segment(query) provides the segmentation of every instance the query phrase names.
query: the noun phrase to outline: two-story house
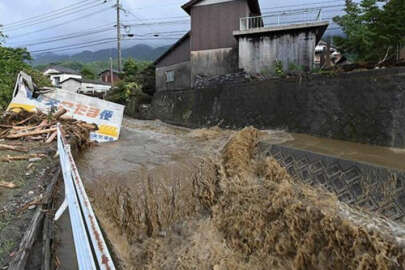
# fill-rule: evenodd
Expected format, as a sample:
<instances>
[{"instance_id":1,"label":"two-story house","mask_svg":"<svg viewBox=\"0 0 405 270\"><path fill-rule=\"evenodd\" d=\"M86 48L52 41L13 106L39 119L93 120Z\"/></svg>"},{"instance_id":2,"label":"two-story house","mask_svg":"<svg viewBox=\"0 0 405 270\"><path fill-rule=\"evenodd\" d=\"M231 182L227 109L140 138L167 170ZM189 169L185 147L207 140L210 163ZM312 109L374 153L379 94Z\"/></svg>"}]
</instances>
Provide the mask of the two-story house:
<instances>
[{"instance_id":1,"label":"two-story house","mask_svg":"<svg viewBox=\"0 0 405 270\"><path fill-rule=\"evenodd\" d=\"M280 23L273 25L270 19L262 15L258 0L191 0L181 7L191 16L191 30L155 61L156 71L156 91L183 89L193 87L197 77L202 76L207 77L235 73L241 70L251 73L259 73L280 60L287 66L291 61L308 69L312 66L315 48L327 27L329 23L320 21L319 16L312 21L303 23L285 24Z\"/></svg>"}]
</instances>

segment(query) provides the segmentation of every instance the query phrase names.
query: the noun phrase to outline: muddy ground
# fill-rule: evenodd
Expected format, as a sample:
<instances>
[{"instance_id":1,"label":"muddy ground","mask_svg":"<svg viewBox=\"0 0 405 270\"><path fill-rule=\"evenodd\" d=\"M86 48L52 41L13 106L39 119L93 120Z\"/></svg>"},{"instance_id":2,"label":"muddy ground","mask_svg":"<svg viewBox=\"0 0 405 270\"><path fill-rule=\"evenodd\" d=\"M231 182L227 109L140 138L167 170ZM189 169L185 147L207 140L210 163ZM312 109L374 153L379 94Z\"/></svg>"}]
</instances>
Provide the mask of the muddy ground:
<instances>
[{"instance_id":1,"label":"muddy ground","mask_svg":"<svg viewBox=\"0 0 405 270\"><path fill-rule=\"evenodd\" d=\"M250 128L237 132L215 128L211 129L191 130L170 126L157 121L141 121L126 119L119 142L98 146L83 154L79 160L78 164L98 217L109 241L120 269L290 269L389 269L400 270L405 269L405 229L403 225L397 224L352 208L337 201L333 194L300 184L273 160L263 158L256 148L257 141L264 140L275 143L291 140L289 135L281 131L260 132Z\"/></svg>"},{"instance_id":2,"label":"muddy ground","mask_svg":"<svg viewBox=\"0 0 405 270\"><path fill-rule=\"evenodd\" d=\"M57 157L54 157L56 150L56 145L48 145L44 146L43 143L25 141L22 146L29 149L29 154L44 154L46 157L36 160L25 160L5 162L0 162L0 181L12 183L17 187L9 188L0 187L0 267L6 266L13 257L22 237L29 225L37 204L40 200L43 193L51 178L59 161ZM22 153L0 150L0 159L10 156L22 155ZM12 144L10 145L22 144L22 142L10 141L2 141L1 144Z\"/></svg>"}]
</instances>

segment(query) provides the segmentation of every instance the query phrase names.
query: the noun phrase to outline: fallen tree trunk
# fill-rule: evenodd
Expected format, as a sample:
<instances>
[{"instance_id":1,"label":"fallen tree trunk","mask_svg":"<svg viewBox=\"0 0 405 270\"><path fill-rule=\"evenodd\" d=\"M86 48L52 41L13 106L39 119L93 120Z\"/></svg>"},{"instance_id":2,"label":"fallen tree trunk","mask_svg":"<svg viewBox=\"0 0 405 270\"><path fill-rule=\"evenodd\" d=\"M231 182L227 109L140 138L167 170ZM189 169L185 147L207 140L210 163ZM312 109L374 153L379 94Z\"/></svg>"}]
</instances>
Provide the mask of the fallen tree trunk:
<instances>
[{"instance_id":1,"label":"fallen tree trunk","mask_svg":"<svg viewBox=\"0 0 405 270\"><path fill-rule=\"evenodd\" d=\"M46 141L45 143L48 144L52 142L53 140L54 142L54 140L57 136L57 132L55 131L56 132L52 133Z\"/></svg>"},{"instance_id":2,"label":"fallen tree trunk","mask_svg":"<svg viewBox=\"0 0 405 270\"><path fill-rule=\"evenodd\" d=\"M8 162L12 161L27 160L34 158L42 158L47 156L43 154L28 154L30 155L14 156L9 156L1 158L0 157L0 162Z\"/></svg>"},{"instance_id":3,"label":"fallen tree trunk","mask_svg":"<svg viewBox=\"0 0 405 270\"><path fill-rule=\"evenodd\" d=\"M18 186L13 183L9 182L0 181L0 187L8 188L12 189L17 187Z\"/></svg>"},{"instance_id":4,"label":"fallen tree trunk","mask_svg":"<svg viewBox=\"0 0 405 270\"><path fill-rule=\"evenodd\" d=\"M63 108L61 109L54 114L55 119L59 120L61 116L62 116L67 113L67 110Z\"/></svg>"},{"instance_id":5,"label":"fallen tree trunk","mask_svg":"<svg viewBox=\"0 0 405 270\"><path fill-rule=\"evenodd\" d=\"M20 147L9 145L0 144L0 150L10 150L20 152L28 152L28 150L26 148Z\"/></svg>"},{"instance_id":6,"label":"fallen tree trunk","mask_svg":"<svg viewBox=\"0 0 405 270\"><path fill-rule=\"evenodd\" d=\"M58 129L54 128L50 128L48 129L35 131L31 132L15 134L7 136L5 137L8 139L15 139L25 137L39 135L54 132Z\"/></svg>"}]
</instances>

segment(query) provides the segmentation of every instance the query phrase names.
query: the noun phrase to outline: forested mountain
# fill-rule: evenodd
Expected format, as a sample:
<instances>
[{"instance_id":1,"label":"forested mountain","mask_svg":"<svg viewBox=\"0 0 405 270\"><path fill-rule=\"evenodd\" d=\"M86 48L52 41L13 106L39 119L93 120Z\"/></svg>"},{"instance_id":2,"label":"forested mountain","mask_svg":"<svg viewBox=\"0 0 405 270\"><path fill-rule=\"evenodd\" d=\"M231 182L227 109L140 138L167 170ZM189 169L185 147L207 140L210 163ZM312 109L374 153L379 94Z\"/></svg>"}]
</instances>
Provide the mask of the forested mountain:
<instances>
[{"instance_id":1,"label":"forested mountain","mask_svg":"<svg viewBox=\"0 0 405 270\"><path fill-rule=\"evenodd\" d=\"M34 60L33 59L32 65L36 66L41 65L45 65L50 63L65 62L78 62L82 63L97 62L107 62L110 57L116 58L117 54L117 48L112 48L110 49L105 49L97 51L84 51L76 54L70 55L61 55L53 53L46 53L33 56ZM170 46L164 46L155 48L144 44L140 44L132 47L126 48L122 50L122 54L123 58L127 58L131 57L137 60L144 61L153 61L166 51Z\"/></svg>"}]
</instances>

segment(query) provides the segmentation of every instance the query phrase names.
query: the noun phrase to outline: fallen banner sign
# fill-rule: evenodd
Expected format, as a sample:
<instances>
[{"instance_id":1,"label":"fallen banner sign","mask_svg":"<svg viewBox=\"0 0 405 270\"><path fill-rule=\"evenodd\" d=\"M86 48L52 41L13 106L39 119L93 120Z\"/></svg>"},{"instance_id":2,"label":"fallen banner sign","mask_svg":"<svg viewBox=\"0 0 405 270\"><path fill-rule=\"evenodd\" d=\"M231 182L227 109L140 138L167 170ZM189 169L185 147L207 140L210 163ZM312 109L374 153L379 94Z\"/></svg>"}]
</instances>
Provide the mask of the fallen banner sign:
<instances>
[{"instance_id":1,"label":"fallen banner sign","mask_svg":"<svg viewBox=\"0 0 405 270\"><path fill-rule=\"evenodd\" d=\"M90 137L91 141L106 142L118 140L124 112L124 106L122 105L110 102L100 99L79 94L65 90L56 88L46 88L45 91L36 91L31 77L24 72L20 72L17 78L12 100L7 110L14 110L23 109L29 111L40 111L47 113L63 108L67 110L66 116L92 124L97 124L98 130L91 133Z\"/></svg>"}]
</instances>

